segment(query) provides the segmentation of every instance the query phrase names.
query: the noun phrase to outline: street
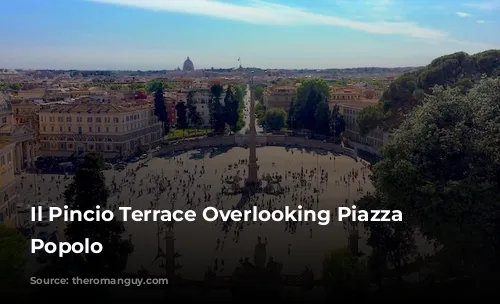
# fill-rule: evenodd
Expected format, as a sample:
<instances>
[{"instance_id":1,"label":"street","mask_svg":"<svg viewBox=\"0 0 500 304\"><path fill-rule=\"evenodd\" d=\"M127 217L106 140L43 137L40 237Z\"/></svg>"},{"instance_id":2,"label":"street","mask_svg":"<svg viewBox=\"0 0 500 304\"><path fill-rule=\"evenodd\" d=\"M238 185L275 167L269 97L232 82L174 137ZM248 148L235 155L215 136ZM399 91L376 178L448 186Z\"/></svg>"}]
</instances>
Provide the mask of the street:
<instances>
[{"instance_id":1,"label":"street","mask_svg":"<svg viewBox=\"0 0 500 304\"><path fill-rule=\"evenodd\" d=\"M245 134L249 128L250 122L250 117L249 113L250 109L250 89L248 85L247 86L246 96L245 94L244 99L245 108L243 112L244 117L245 125L238 133L241 134ZM256 126L256 130L258 134L263 132L263 128L258 125L257 120L255 124Z\"/></svg>"}]
</instances>

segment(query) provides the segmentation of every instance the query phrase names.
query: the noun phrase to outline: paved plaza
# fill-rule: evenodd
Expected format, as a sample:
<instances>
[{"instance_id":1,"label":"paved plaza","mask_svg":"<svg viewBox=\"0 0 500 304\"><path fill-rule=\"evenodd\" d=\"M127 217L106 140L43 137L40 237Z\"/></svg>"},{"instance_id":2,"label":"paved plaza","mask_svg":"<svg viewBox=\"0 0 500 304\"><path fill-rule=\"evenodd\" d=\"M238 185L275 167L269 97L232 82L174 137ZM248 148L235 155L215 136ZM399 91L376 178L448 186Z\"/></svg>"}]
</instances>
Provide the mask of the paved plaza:
<instances>
[{"instance_id":1,"label":"paved plaza","mask_svg":"<svg viewBox=\"0 0 500 304\"><path fill-rule=\"evenodd\" d=\"M317 275L321 270L321 263L326 252L347 245L347 234L342 224L333 219L329 226L320 226L315 223L290 225L279 222L233 224L228 234L222 230L221 223L208 223L201 218L201 211L207 206L229 209L237 204L240 195L229 196L220 194L222 187L229 187L222 180L237 175L245 179L248 169L244 163L248 156L248 149L232 148L225 151L214 149L191 151L167 158L154 158L146 161L147 167L139 163L131 164L122 172L111 170L105 171L106 180L111 189L116 188L108 203L111 209L114 205L130 206L136 209L194 209L198 215L196 222L175 224L175 250L182 255L177 261L183 266L180 271L182 276L189 279L202 279L206 268L211 267L221 275L230 275L241 259L247 257L252 261L254 248L258 237L267 240L267 256L283 264L283 271L287 273L300 273L308 265ZM262 209L280 209L287 205L294 207L299 204L312 209L332 209L345 204L347 199L351 202L372 189L368 176L369 172L364 164L349 157L314 151L303 152L295 148L273 147L257 148L259 176L270 174L280 176L285 192L280 197L257 193L252 201ZM155 260L159 246L163 251L165 246L162 238L158 238L158 224L154 222L125 222L127 231L123 237L131 237L136 248L129 260L128 271L134 272L143 267L154 273L161 274L160 260ZM60 205L64 204L61 194L71 179L58 175L38 175L24 174L20 200L31 204L41 200L50 200ZM299 177L302 166L304 171L305 183L301 185ZM55 229L54 225L61 229L63 223L54 223L49 229ZM34 187L28 185L35 184L42 192L37 195ZM362 239L360 250L367 250Z\"/></svg>"}]
</instances>

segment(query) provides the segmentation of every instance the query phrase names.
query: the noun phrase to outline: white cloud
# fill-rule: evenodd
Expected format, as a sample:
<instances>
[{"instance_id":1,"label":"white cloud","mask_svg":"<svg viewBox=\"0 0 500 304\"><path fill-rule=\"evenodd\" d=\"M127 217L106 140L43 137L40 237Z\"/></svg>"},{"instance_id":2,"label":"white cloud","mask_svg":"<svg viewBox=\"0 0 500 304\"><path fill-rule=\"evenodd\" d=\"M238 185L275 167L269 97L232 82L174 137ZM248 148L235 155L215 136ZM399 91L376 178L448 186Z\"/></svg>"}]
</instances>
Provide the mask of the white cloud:
<instances>
[{"instance_id":1,"label":"white cloud","mask_svg":"<svg viewBox=\"0 0 500 304\"><path fill-rule=\"evenodd\" d=\"M316 13L302 8L256 0L248 1L244 4L236 4L214 0L87 0L94 2L134 7L145 9L203 16L237 21L256 24L273 25L308 25L327 25L345 27L375 34L398 34L416 38L436 40L449 40L448 33L424 27L411 22L394 22L380 21L372 22L352 20L335 16ZM373 0L369 3L378 3L379 10L391 3L386 0L379 0L375 2Z\"/></svg>"},{"instance_id":2,"label":"white cloud","mask_svg":"<svg viewBox=\"0 0 500 304\"><path fill-rule=\"evenodd\" d=\"M487 1L479 2L475 2L465 3L461 5L463 6L480 10L491 10L500 9L500 0L491 0Z\"/></svg>"},{"instance_id":3,"label":"white cloud","mask_svg":"<svg viewBox=\"0 0 500 304\"><path fill-rule=\"evenodd\" d=\"M481 24L487 23L483 20L477 20L476 23Z\"/></svg>"},{"instance_id":4,"label":"white cloud","mask_svg":"<svg viewBox=\"0 0 500 304\"><path fill-rule=\"evenodd\" d=\"M462 18L466 17L470 17L471 15L469 13L461 12L456 12L456 15Z\"/></svg>"}]
</instances>

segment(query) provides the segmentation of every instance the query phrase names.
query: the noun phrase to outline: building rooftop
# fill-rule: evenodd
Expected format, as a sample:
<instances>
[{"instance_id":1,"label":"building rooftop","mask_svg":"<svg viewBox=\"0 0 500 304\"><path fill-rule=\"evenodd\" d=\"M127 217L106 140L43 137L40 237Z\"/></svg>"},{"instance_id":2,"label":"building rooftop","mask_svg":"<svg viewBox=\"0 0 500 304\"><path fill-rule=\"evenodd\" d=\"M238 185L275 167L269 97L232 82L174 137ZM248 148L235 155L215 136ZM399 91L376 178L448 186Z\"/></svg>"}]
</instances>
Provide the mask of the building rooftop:
<instances>
[{"instance_id":1,"label":"building rooftop","mask_svg":"<svg viewBox=\"0 0 500 304\"><path fill-rule=\"evenodd\" d=\"M380 101L377 99L360 99L362 100L354 101L342 101L338 103L338 105L351 108L362 109L366 107L375 105Z\"/></svg>"},{"instance_id":2,"label":"building rooftop","mask_svg":"<svg viewBox=\"0 0 500 304\"><path fill-rule=\"evenodd\" d=\"M122 113L131 112L142 109L152 108L152 103L146 100L142 101L124 101L119 103L117 102L96 102L93 100L80 100L76 102L69 104L57 104L45 105L40 109L40 113L86 113L90 114L113 113Z\"/></svg>"}]
</instances>

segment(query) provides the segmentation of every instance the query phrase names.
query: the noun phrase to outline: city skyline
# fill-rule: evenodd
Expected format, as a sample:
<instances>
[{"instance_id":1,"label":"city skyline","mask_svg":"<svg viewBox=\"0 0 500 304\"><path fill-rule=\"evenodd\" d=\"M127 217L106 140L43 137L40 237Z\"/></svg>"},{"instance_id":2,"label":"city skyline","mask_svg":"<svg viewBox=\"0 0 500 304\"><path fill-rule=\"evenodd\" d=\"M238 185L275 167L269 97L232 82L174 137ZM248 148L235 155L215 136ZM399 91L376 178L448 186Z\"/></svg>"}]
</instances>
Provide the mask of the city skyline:
<instances>
[{"instance_id":1,"label":"city skyline","mask_svg":"<svg viewBox=\"0 0 500 304\"><path fill-rule=\"evenodd\" d=\"M49 3L31 0L19 0L0 4L5 17L0 22L0 31L5 47L0 49L0 68L40 69L160 70L180 68L188 55L197 69L237 67L240 63L244 66L274 69L315 69L361 67L393 67L426 65L435 57L459 51L475 53L500 46L500 38L487 34L499 29L494 17L500 10L500 1L459 2L450 0L409 2L386 0L372 0L274 1L178 0L163 1L155 0L54 0Z\"/></svg>"}]
</instances>

